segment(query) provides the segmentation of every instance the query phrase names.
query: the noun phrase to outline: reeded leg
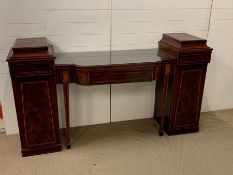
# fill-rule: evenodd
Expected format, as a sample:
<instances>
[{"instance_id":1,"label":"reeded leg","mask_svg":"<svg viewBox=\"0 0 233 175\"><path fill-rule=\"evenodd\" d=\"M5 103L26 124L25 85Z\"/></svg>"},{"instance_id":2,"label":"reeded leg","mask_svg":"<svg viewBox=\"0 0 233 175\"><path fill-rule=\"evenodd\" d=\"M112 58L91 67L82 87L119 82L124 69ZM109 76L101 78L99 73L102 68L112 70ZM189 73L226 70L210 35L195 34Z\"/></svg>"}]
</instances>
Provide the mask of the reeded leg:
<instances>
[{"instance_id":1,"label":"reeded leg","mask_svg":"<svg viewBox=\"0 0 233 175\"><path fill-rule=\"evenodd\" d=\"M163 136L164 132L163 129L164 131L164 122L166 107L166 100L167 96L168 84L169 80L170 68L170 64L166 64L165 67L165 72L163 84L162 97L162 107L160 121L159 135L162 136Z\"/></svg>"}]
</instances>

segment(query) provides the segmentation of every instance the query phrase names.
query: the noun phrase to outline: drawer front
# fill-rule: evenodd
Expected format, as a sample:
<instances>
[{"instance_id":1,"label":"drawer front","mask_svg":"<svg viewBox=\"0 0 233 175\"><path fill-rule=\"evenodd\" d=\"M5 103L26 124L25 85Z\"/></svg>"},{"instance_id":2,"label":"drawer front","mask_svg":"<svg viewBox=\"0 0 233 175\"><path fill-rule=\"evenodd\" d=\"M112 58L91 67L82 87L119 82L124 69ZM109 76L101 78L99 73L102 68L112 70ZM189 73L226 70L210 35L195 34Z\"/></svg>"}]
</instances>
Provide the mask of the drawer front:
<instances>
[{"instance_id":1,"label":"drawer front","mask_svg":"<svg viewBox=\"0 0 233 175\"><path fill-rule=\"evenodd\" d=\"M91 75L91 84L103 84L118 83L137 82L153 81L153 69L149 69L147 70L113 70L106 72L92 72Z\"/></svg>"},{"instance_id":2,"label":"drawer front","mask_svg":"<svg viewBox=\"0 0 233 175\"><path fill-rule=\"evenodd\" d=\"M54 63L52 62L46 62L42 61L44 62L35 62L17 63L13 63L12 65L12 69L11 74L15 77L30 76L32 75L51 74L55 72L54 65Z\"/></svg>"},{"instance_id":3,"label":"drawer front","mask_svg":"<svg viewBox=\"0 0 233 175\"><path fill-rule=\"evenodd\" d=\"M194 52L184 53L180 53L178 59L178 63L179 65L186 64L198 64L209 63L211 58L210 52L205 52L201 51L203 52Z\"/></svg>"}]
</instances>

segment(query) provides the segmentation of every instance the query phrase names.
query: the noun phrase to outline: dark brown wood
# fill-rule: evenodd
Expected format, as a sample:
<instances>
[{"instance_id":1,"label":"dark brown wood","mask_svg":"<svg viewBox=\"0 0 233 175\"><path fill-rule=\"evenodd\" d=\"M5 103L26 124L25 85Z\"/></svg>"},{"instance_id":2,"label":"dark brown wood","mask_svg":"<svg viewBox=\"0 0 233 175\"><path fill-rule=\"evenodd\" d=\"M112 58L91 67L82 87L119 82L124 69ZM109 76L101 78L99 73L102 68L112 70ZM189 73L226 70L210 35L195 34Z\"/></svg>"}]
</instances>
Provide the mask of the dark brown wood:
<instances>
[{"instance_id":1,"label":"dark brown wood","mask_svg":"<svg viewBox=\"0 0 233 175\"><path fill-rule=\"evenodd\" d=\"M13 47L10 51L7 59L9 66L11 76L19 128L23 156L52 152L61 150L57 107L56 84L63 84L66 124L66 140L67 148L71 148L70 127L69 98L69 83L76 83L82 85L112 84L117 83L142 82L157 80L156 86L154 118L160 124L159 134L163 136L163 130L170 135L194 132L198 131L199 127L200 110L201 106L207 65L210 62L212 49L206 45L206 40L191 35L180 33L176 34L164 34L162 39L159 42L159 48L158 57L151 62L144 62L87 66L70 64L55 65L53 49L47 42L45 38L18 39Z\"/></svg>"},{"instance_id":2,"label":"dark brown wood","mask_svg":"<svg viewBox=\"0 0 233 175\"><path fill-rule=\"evenodd\" d=\"M159 135L162 136L163 134L164 126L164 122L166 107L166 102L168 91L167 93L168 89L168 84L170 72L170 64L165 64L164 77L163 83L162 96L162 105L160 122Z\"/></svg>"},{"instance_id":3,"label":"dark brown wood","mask_svg":"<svg viewBox=\"0 0 233 175\"><path fill-rule=\"evenodd\" d=\"M40 38L20 38L16 39L16 40L12 48L13 52L16 53L21 53L23 51L27 51L25 52L32 51L48 51L49 46L46 38L42 37Z\"/></svg>"},{"instance_id":4,"label":"dark brown wood","mask_svg":"<svg viewBox=\"0 0 233 175\"><path fill-rule=\"evenodd\" d=\"M14 62L14 64L12 66L13 76L16 78L31 76L35 75L33 74L46 75L50 75L55 73L54 69L54 65L53 61L49 60L47 62L47 60L45 61L33 61L21 62L23 61L18 62Z\"/></svg>"},{"instance_id":5,"label":"dark brown wood","mask_svg":"<svg viewBox=\"0 0 233 175\"><path fill-rule=\"evenodd\" d=\"M194 132L198 131L201 102L203 92L207 63L210 63L211 53L212 49L206 45L206 40L198 38L194 36L186 34L164 34L162 39L159 43L159 55L161 58L161 62L148 63L126 64L107 65L95 66L65 65L56 65L57 72L61 72L57 79L61 81L57 83L62 83L62 74L66 69L70 74L70 82L74 82L83 85L90 85L116 83L139 82L157 80L155 107L155 118L160 125L159 134L163 135L164 123L166 132L171 135L176 134ZM190 87L186 88L188 84Z\"/></svg>"},{"instance_id":6,"label":"dark brown wood","mask_svg":"<svg viewBox=\"0 0 233 175\"><path fill-rule=\"evenodd\" d=\"M66 125L66 143L67 149L70 149L71 147L70 130L70 120L69 103L69 72L70 71L66 70L64 71L63 72L63 87L64 99L65 109Z\"/></svg>"},{"instance_id":7,"label":"dark brown wood","mask_svg":"<svg viewBox=\"0 0 233 175\"><path fill-rule=\"evenodd\" d=\"M81 85L87 85L110 84L122 83L135 82L143 82L157 80L161 73L161 63L159 62L156 62L152 63L141 63L121 64L101 65L95 66L91 66L69 65L56 65L57 75L57 83L62 85L63 81L63 72L68 70L69 74L70 83L74 82Z\"/></svg>"},{"instance_id":8,"label":"dark brown wood","mask_svg":"<svg viewBox=\"0 0 233 175\"><path fill-rule=\"evenodd\" d=\"M91 66L69 65L56 65L57 79L57 84L63 84L64 100L65 105L66 123L66 144L68 149L71 148L70 127L69 101L69 89L68 83L75 83L83 85L109 84L118 83L140 82L151 81L158 79L163 73L161 69L161 62L156 62L154 63L146 63L124 64L105 65L95 66ZM163 126L160 125L159 134L163 133ZM165 109L164 105L166 105L165 98L161 108ZM168 76L169 74L168 69L169 65L167 65L166 70ZM163 93L166 99L166 90L163 90ZM167 80L163 83L165 83L165 89L167 86Z\"/></svg>"},{"instance_id":9,"label":"dark brown wood","mask_svg":"<svg viewBox=\"0 0 233 175\"><path fill-rule=\"evenodd\" d=\"M206 71L207 65L205 64L203 65L198 65L184 66L177 66L175 70L174 81L173 88L174 88L172 96L171 111L170 116L172 116L170 119L169 133L189 132L189 130L193 131L194 130L198 131L199 125L199 121L201 105L204 86Z\"/></svg>"},{"instance_id":10,"label":"dark brown wood","mask_svg":"<svg viewBox=\"0 0 233 175\"><path fill-rule=\"evenodd\" d=\"M75 66L71 65L56 65L56 83L59 84L63 84L64 80L63 78L64 78L63 74L64 72L68 72L68 77L69 75L68 79L69 83L75 83Z\"/></svg>"},{"instance_id":11,"label":"dark brown wood","mask_svg":"<svg viewBox=\"0 0 233 175\"><path fill-rule=\"evenodd\" d=\"M163 38L159 41L159 50L158 54L163 58L162 61L169 62L174 62L178 65L200 64L205 64L210 62L212 49L210 48L206 45L207 41L207 40L196 37L188 34L182 33L174 33L170 34L163 34Z\"/></svg>"},{"instance_id":12,"label":"dark brown wood","mask_svg":"<svg viewBox=\"0 0 233 175\"><path fill-rule=\"evenodd\" d=\"M198 38L194 36L186 34L164 34L162 39L159 43L159 56L166 58L161 60L163 64L171 64L174 68L170 74L167 92L169 94L166 100L165 120L165 130L169 135L189 133L192 132L197 132L199 128L199 122L201 105L203 93L207 65L210 61L212 49L206 45L206 40ZM156 104L161 106L161 99L159 94L165 86L162 85L162 81L158 81L156 88ZM161 121L160 109L155 107L155 118L158 123L162 122Z\"/></svg>"},{"instance_id":13,"label":"dark brown wood","mask_svg":"<svg viewBox=\"0 0 233 175\"><path fill-rule=\"evenodd\" d=\"M59 151L62 149L60 141L59 125L58 118L56 88L56 82L54 58L51 46L46 52L48 53L46 57L44 49L42 55L40 55L37 49L34 53L33 49L27 50L25 53L24 49L27 45L34 42L33 38L26 41L26 45L21 42L16 43L17 47L17 51L11 50L7 60L9 65L10 72L15 101L21 143L22 151L22 156L26 156ZM40 39L42 44L45 42L44 39ZM20 49L20 44L22 44L22 52ZM34 54L34 58L30 56ZM36 43L39 43L38 38Z\"/></svg>"}]
</instances>

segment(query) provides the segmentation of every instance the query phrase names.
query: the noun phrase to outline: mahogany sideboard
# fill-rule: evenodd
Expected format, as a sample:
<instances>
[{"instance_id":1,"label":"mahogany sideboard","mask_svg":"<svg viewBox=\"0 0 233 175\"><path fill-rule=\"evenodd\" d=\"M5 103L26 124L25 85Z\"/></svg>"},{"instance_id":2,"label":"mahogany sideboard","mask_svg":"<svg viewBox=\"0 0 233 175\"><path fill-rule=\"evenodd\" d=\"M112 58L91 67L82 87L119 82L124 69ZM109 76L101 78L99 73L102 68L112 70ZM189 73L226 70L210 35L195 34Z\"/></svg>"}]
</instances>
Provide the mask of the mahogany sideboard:
<instances>
[{"instance_id":1,"label":"mahogany sideboard","mask_svg":"<svg viewBox=\"0 0 233 175\"><path fill-rule=\"evenodd\" d=\"M109 59L104 59L106 55L102 52L98 52L99 58L94 60L77 53L61 53L55 54L52 45L48 44L46 38L29 38L17 39L14 45L10 50L7 60L8 61L14 95L22 150L22 156L27 156L58 151L62 149L59 130L57 98L56 91L56 84L63 84L65 112L66 118L66 142L67 148L71 148L70 129L69 100L69 83L76 83L82 85L92 85L122 83L137 82L143 82L156 80L154 118L159 125L159 135L163 135L164 130L169 135L181 134L197 132L199 128L199 119L207 66L210 61L212 49L207 46L207 41L203 39L184 33L172 33L168 34L163 34L162 38L159 42L159 49L134 50L128 51L112 51Z\"/></svg>"}]
</instances>

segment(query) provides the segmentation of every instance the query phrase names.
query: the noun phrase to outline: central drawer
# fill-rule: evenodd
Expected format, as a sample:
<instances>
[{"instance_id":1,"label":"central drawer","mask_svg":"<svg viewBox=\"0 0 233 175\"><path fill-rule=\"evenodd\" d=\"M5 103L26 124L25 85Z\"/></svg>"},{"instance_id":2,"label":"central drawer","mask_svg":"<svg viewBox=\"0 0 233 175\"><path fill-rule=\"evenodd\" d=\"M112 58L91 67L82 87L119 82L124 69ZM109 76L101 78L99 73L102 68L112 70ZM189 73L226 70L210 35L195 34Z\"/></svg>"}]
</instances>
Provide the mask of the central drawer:
<instances>
[{"instance_id":1,"label":"central drawer","mask_svg":"<svg viewBox=\"0 0 233 175\"><path fill-rule=\"evenodd\" d=\"M148 69L146 70L112 70L104 72L91 72L91 76L90 78L91 84L103 84L118 83L137 82L152 81L153 79L153 69Z\"/></svg>"},{"instance_id":2,"label":"central drawer","mask_svg":"<svg viewBox=\"0 0 233 175\"><path fill-rule=\"evenodd\" d=\"M162 76L163 74L161 66L162 65L158 62L154 63L150 63L132 64L112 65L94 66L76 66L72 67L76 70L73 71L75 77L74 80L77 84L86 85L108 84L122 83L139 82L143 82L157 80L159 76Z\"/></svg>"}]
</instances>

